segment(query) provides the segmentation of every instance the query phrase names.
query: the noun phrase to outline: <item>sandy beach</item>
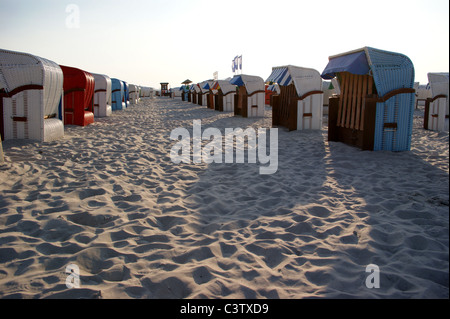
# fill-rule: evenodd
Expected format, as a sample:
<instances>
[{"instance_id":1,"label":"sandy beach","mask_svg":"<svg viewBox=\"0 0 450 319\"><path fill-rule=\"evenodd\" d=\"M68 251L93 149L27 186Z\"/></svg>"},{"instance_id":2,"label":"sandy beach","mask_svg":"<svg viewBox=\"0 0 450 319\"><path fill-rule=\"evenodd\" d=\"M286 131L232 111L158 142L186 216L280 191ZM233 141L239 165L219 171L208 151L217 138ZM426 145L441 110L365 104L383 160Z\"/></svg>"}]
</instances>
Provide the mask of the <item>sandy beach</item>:
<instances>
[{"instance_id":1,"label":"sandy beach","mask_svg":"<svg viewBox=\"0 0 450 319\"><path fill-rule=\"evenodd\" d=\"M125 110L113 112L111 117L95 119L95 123L86 127L66 126L64 138L50 143L15 140L4 141L5 164L0 165L0 298L293 298L449 298L449 133L422 130L423 107L415 111L411 152L369 152L340 143L327 141L327 120L325 116L322 131L290 131L278 128L278 171L270 175L259 175L259 165L251 163L172 163L169 153L174 142L169 138L172 130L180 127L192 130L193 120L200 119L203 128L271 128L272 110L266 105L264 118L243 118L211 110L191 103L165 98L148 98ZM379 266L380 288L368 288L366 268L370 263ZM78 265L80 273L79 288L67 288L67 265Z\"/></svg>"}]
</instances>

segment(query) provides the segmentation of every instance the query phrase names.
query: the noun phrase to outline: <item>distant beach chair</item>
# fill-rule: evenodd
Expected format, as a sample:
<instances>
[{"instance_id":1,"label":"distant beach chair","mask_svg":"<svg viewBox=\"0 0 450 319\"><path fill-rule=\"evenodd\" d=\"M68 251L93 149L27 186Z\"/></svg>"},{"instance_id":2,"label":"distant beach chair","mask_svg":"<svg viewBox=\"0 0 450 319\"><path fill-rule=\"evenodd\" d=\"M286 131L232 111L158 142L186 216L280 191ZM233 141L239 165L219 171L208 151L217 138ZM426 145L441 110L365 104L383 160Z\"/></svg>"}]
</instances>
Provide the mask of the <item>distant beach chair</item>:
<instances>
[{"instance_id":1,"label":"distant beach chair","mask_svg":"<svg viewBox=\"0 0 450 319\"><path fill-rule=\"evenodd\" d=\"M236 86L229 83L230 79L226 79L224 80L217 80L213 82L211 91L214 98L214 109L218 111L225 112L230 112L234 111L234 97L236 94Z\"/></svg>"},{"instance_id":2,"label":"distant beach chair","mask_svg":"<svg viewBox=\"0 0 450 319\"><path fill-rule=\"evenodd\" d=\"M94 116L96 117L107 117L112 114L111 99L111 80L109 76L101 74L91 73L94 77L95 81L94 98L93 96Z\"/></svg>"},{"instance_id":3,"label":"distant beach chair","mask_svg":"<svg viewBox=\"0 0 450 319\"><path fill-rule=\"evenodd\" d=\"M128 85L129 91L129 99L130 105L133 105L138 103L139 90L137 85L131 84Z\"/></svg>"},{"instance_id":4,"label":"distant beach chair","mask_svg":"<svg viewBox=\"0 0 450 319\"><path fill-rule=\"evenodd\" d=\"M197 104L197 92L198 84L192 84L189 89L189 101L194 104Z\"/></svg>"},{"instance_id":5,"label":"distant beach chair","mask_svg":"<svg viewBox=\"0 0 450 319\"><path fill-rule=\"evenodd\" d=\"M274 96L278 95L282 92L281 91L278 84L276 83L272 83L274 84L266 85L265 92L266 90L266 105L268 105L272 106L273 104L273 100Z\"/></svg>"},{"instance_id":6,"label":"distant beach chair","mask_svg":"<svg viewBox=\"0 0 450 319\"><path fill-rule=\"evenodd\" d=\"M197 99L198 105L205 106L214 109L213 104L213 102L211 107L211 102L210 100L208 104L208 100L210 93L210 88L212 84L212 80L207 80L198 84L200 91L197 91Z\"/></svg>"},{"instance_id":7,"label":"distant beach chair","mask_svg":"<svg viewBox=\"0 0 450 319\"><path fill-rule=\"evenodd\" d=\"M152 87L142 86L140 88L140 97L143 98L149 98L153 97L153 89Z\"/></svg>"},{"instance_id":8,"label":"distant beach chair","mask_svg":"<svg viewBox=\"0 0 450 319\"><path fill-rule=\"evenodd\" d=\"M212 88L214 81L212 80L208 80L203 82L202 81L201 90L202 88L203 98L203 104L204 102L208 109L215 109L214 102L214 95L211 89L213 89Z\"/></svg>"},{"instance_id":9,"label":"distant beach chair","mask_svg":"<svg viewBox=\"0 0 450 319\"><path fill-rule=\"evenodd\" d=\"M203 92L201 88L202 83L198 83L195 87L194 85L194 89L196 93L196 104L200 106L204 106L205 105L203 101Z\"/></svg>"},{"instance_id":10,"label":"distant beach chair","mask_svg":"<svg viewBox=\"0 0 450 319\"><path fill-rule=\"evenodd\" d=\"M279 94L279 91L278 93L275 87L275 84L266 84L265 87L265 104L271 106L271 99L273 95Z\"/></svg>"},{"instance_id":11,"label":"distant beach chair","mask_svg":"<svg viewBox=\"0 0 450 319\"><path fill-rule=\"evenodd\" d=\"M72 67L60 65L64 76L64 125L72 125L85 126L94 122L94 117L92 101L95 85L95 81L93 75L80 69Z\"/></svg>"},{"instance_id":12,"label":"distant beach chair","mask_svg":"<svg viewBox=\"0 0 450 319\"><path fill-rule=\"evenodd\" d=\"M127 108L128 107L129 99L129 90L128 83L124 81L122 81L123 85L124 95L123 93L122 101L123 109Z\"/></svg>"},{"instance_id":13,"label":"distant beach chair","mask_svg":"<svg viewBox=\"0 0 450 319\"><path fill-rule=\"evenodd\" d=\"M172 88L172 99L181 100L182 100L182 94L183 92L181 87L174 87L176 88Z\"/></svg>"},{"instance_id":14,"label":"distant beach chair","mask_svg":"<svg viewBox=\"0 0 450 319\"><path fill-rule=\"evenodd\" d=\"M261 77L257 76L246 75L240 74L242 75L236 75L230 80L230 84L238 86L237 93L235 96L234 109L234 114L239 115L243 117L263 117L265 108L265 86L264 81Z\"/></svg>"},{"instance_id":15,"label":"distant beach chair","mask_svg":"<svg viewBox=\"0 0 450 319\"><path fill-rule=\"evenodd\" d=\"M126 108L124 100L124 82L120 80L115 78L111 78L111 103L112 111L122 110Z\"/></svg>"},{"instance_id":16,"label":"distant beach chair","mask_svg":"<svg viewBox=\"0 0 450 319\"><path fill-rule=\"evenodd\" d=\"M426 102L427 99L432 97L431 90L429 83L427 84L420 84L420 82L416 90L416 100L415 104L416 106L416 110L419 106L425 106Z\"/></svg>"},{"instance_id":17,"label":"distant beach chair","mask_svg":"<svg viewBox=\"0 0 450 319\"><path fill-rule=\"evenodd\" d=\"M189 86L187 85L182 85L180 88L181 93L181 97L182 101L189 101Z\"/></svg>"},{"instance_id":18,"label":"distant beach chair","mask_svg":"<svg viewBox=\"0 0 450 319\"><path fill-rule=\"evenodd\" d=\"M426 98L424 118L424 128L426 129L438 131L449 131L449 73L428 73L428 77L431 90L431 97Z\"/></svg>"},{"instance_id":19,"label":"distant beach chair","mask_svg":"<svg viewBox=\"0 0 450 319\"><path fill-rule=\"evenodd\" d=\"M0 49L0 134L2 139L31 139L46 142L58 139L64 136L64 130L62 105L63 87L63 73L59 65L54 62L31 54Z\"/></svg>"},{"instance_id":20,"label":"distant beach chair","mask_svg":"<svg viewBox=\"0 0 450 319\"><path fill-rule=\"evenodd\" d=\"M321 129L322 125L323 109L323 102L322 79L319 72L313 69L289 65L287 66L273 67L271 75L266 79L266 83L277 83L280 89L280 93L272 97L272 106L273 110L272 121L272 126L283 126L287 127L289 131L295 130L312 129Z\"/></svg>"},{"instance_id":21,"label":"distant beach chair","mask_svg":"<svg viewBox=\"0 0 450 319\"><path fill-rule=\"evenodd\" d=\"M336 77L339 83L340 96L330 98L328 120L328 141L339 141L359 147L364 150L374 150L403 151L410 150L415 96L414 83L414 68L410 59L402 54L377 49L369 47L365 47L360 49L328 57L330 61L322 73L322 78L329 79Z\"/></svg>"}]
</instances>

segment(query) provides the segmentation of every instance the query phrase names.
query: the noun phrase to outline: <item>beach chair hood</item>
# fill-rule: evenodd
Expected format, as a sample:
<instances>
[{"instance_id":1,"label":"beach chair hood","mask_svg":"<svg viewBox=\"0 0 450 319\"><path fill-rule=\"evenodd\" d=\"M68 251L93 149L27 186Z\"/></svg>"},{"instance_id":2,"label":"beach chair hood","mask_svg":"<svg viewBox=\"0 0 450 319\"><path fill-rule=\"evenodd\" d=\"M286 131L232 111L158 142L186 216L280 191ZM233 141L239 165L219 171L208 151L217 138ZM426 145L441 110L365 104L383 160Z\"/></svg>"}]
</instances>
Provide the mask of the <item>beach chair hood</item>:
<instances>
[{"instance_id":1,"label":"beach chair hood","mask_svg":"<svg viewBox=\"0 0 450 319\"><path fill-rule=\"evenodd\" d=\"M236 75L230 80L230 84L236 85L239 86L245 86L247 90L248 94L252 94L253 92L261 90L263 91L265 90L265 86L264 81L261 77L241 74L242 75Z\"/></svg>"},{"instance_id":2,"label":"beach chair hood","mask_svg":"<svg viewBox=\"0 0 450 319\"><path fill-rule=\"evenodd\" d=\"M227 79L229 80L217 80L213 83L213 87L212 88L216 90L220 88L223 94L226 94L230 92L235 92L236 90L236 85L231 84L230 81L232 79Z\"/></svg>"},{"instance_id":3,"label":"beach chair hood","mask_svg":"<svg viewBox=\"0 0 450 319\"><path fill-rule=\"evenodd\" d=\"M440 73L428 73L429 84L430 84L431 89L431 93L433 98L439 95L446 95L448 99L449 89L449 73L446 73L442 72Z\"/></svg>"},{"instance_id":4,"label":"beach chair hood","mask_svg":"<svg viewBox=\"0 0 450 319\"><path fill-rule=\"evenodd\" d=\"M0 49L0 90L10 92L17 88L27 85L39 85L43 86L43 99L44 115L57 114L63 86L63 72L57 63L43 58L26 53L17 52Z\"/></svg>"},{"instance_id":5,"label":"beach chair hood","mask_svg":"<svg viewBox=\"0 0 450 319\"><path fill-rule=\"evenodd\" d=\"M317 70L310 68L306 68L289 65L287 66L273 67L271 75L266 79L266 83L276 83L281 86L287 86L293 83L296 89L298 96L301 96L309 92L322 90L322 79L319 72Z\"/></svg>"},{"instance_id":6,"label":"beach chair hood","mask_svg":"<svg viewBox=\"0 0 450 319\"><path fill-rule=\"evenodd\" d=\"M337 72L348 72L354 74L363 75L367 74L372 75L379 95L383 96L387 93L396 89L407 88L414 88L414 68L413 64L409 58L403 54L367 47L363 48L329 57L329 61L321 75L323 79L331 79L335 77Z\"/></svg>"}]
</instances>

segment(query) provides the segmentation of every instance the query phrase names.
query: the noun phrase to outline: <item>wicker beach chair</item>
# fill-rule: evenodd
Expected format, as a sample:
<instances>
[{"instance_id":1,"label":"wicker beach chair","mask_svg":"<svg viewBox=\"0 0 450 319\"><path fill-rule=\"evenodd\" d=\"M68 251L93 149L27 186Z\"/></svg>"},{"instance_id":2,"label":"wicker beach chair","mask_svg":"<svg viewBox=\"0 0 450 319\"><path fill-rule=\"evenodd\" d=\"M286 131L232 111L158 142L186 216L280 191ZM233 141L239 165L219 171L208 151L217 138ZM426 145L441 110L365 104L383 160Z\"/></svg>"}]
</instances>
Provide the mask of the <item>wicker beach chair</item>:
<instances>
[{"instance_id":1,"label":"wicker beach chair","mask_svg":"<svg viewBox=\"0 0 450 319\"><path fill-rule=\"evenodd\" d=\"M230 84L238 86L236 96L235 94L234 111L234 115L239 115L243 117L264 117L265 101L265 86L264 81L261 77L241 74L242 75L236 75L230 80Z\"/></svg>"},{"instance_id":2,"label":"wicker beach chair","mask_svg":"<svg viewBox=\"0 0 450 319\"><path fill-rule=\"evenodd\" d=\"M95 85L94 77L90 73L77 68L60 65L64 76L64 125L72 125L85 126L94 122L94 117L92 101Z\"/></svg>"},{"instance_id":3,"label":"wicker beach chair","mask_svg":"<svg viewBox=\"0 0 450 319\"><path fill-rule=\"evenodd\" d=\"M236 86L229 83L230 79L226 79L224 80L216 80L212 85L211 91L214 97L214 106L215 110L223 112L234 112L234 103L236 92Z\"/></svg>"},{"instance_id":4,"label":"wicker beach chair","mask_svg":"<svg viewBox=\"0 0 450 319\"><path fill-rule=\"evenodd\" d=\"M440 131L449 131L449 73L428 73L428 77L431 91L431 97L427 98L425 103L424 126L425 129Z\"/></svg>"},{"instance_id":5,"label":"wicker beach chair","mask_svg":"<svg viewBox=\"0 0 450 319\"><path fill-rule=\"evenodd\" d=\"M319 72L313 69L289 65L287 66L273 67L271 75L266 79L266 83L278 83L281 92L272 98L273 115L272 122L274 126L286 126L290 131L294 130L313 129L321 129L322 125L323 109L323 102L322 79Z\"/></svg>"},{"instance_id":6,"label":"wicker beach chair","mask_svg":"<svg viewBox=\"0 0 450 319\"><path fill-rule=\"evenodd\" d=\"M111 78L111 103L112 111L114 111L121 110L125 108L124 103L124 85L123 81L120 80L115 78Z\"/></svg>"},{"instance_id":7,"label":"wicker beach chair","mask_svg":"<svg viewBox=\"0 0 450 319\"><path fill-rule=\"evenodd\" d=\"M62 109L63 79L63 73L59 65L54 62L31 54L0 49L0 134L3 139L32 139L45 142L55 140L64 136L63 113Z\"/></svg>"},{"instance_id":8,"label":"wicker beach chair","mask_svg":"<svg viewBox=\"0 0 450 319\"><path fill-rule=\"evenodd\" d=\"M363 48L329 57L329 62L322 74L323 79L332 79L336 77L339 83L340 95L334 98L330 98L328 120L328 140L333 141L339 141L368 150L406 151L410 149L411 141L415 95L414 84L414 68L410 59L402 54L377 49L369 47Z\"/></svg>"},{"instance_id":9,"label":"wicker beach chair","mask_svg":"<svg viewBox=\"0 0 450 319\"><path fill-rule=\"evenodd\" d=\"M139 89L140 88L136 85L134 84L130 84L128 85L129 91L129 95L128 93L130 105L133 105L138 103Z\"/></svg>"},{"instance_id":10,"label":"wicker beach chair","mask_svg":"<svg viewBox=\"0 0 450 319\"><path fill-rule=\"evenodd\" d=\"M112 115L111 98L111 79L109 76L101 74L91 73L94 77L95 81L94 98L93 96L94 116L96 117L106 117Z\"/></svg>"},{"instance_id":11,"label":"wicker beach chair","mask_svg":"<svg viewBox=\"0 0 450 319\"><path fill-rule=\"evenodd\" d=\"M128 107L129 99L129 92L128 83L124 81L122 81L123 85L124 95L123 93L122 102L122 108L124 109Z\"/></svg>"}]
</instances>

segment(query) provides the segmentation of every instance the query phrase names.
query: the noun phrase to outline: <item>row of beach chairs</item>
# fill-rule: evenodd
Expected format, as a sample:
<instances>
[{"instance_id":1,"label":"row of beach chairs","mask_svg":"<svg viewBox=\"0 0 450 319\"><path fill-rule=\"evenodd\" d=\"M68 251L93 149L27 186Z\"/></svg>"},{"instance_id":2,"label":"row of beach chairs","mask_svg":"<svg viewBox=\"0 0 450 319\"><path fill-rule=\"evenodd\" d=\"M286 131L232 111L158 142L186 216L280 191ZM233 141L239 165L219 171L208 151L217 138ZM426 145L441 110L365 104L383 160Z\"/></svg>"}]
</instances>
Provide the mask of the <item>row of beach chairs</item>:
<instances>
[{"instance_id":1,"label":"row of beach chairs","mask_svg":"<svg viewBox=\"0 0 450 319\"><path fill-rule=\"evenodd\" d=\"M403 54L366 47L329 57L329 62L321 74L315 69L289 65L272 68L272 72L265 81L258 76L240 74L224 80L209 80L182 87L172 93L180 95L181 99L219 111L228 111L243 117L262 117L268 100L272 108L272 126L284 126L289 130L322 129L324 104L328 104L328 141L339 141L368 150L406 151L410 149L413 115L419 86L414 81L414 67L410 59ZM100 74L94 74L76 68L58 65L54 62L28 54L0 49L0 126L2 139L25 138L49 141L62 137L66 124L85 126L93 122L95 117L111 116L112 111L124 109L130 104L134 104L142 97L154 96L153 88L142 87ZM430 96L425 98L424 129L448 131L449 115L448 93L449 73L428 73ZM337 93L331 96L325 92L324 80L329 80ZM267 98L270 86L276 90Z\"/></svg>"},{"instance_id":2,"label":"row of beach chairs","mask_svg":"<svg viewBox=\"0 0 450 319\"><path fill-rule=\"evenodd\" d=\"M77 68L61 65L49 60L31 54L0 49L0 132L2 140L7 139L31 139L46 142L58 139L64 136L64 125L74 125L85 126L94 122L95 118L110 116L113 111L125 109L129 104L136 104L141 97L150 97L153 93L153 89L149 87L142 87L102 74L91 73Z\"/></svg>"},{"instance_id":3,"label":"row of beach chairs","mask_svg":"<svg viewBox=\"0 0 450 319\"><path fill-rule=\"evenodd\" d=\"M282 126L290 130L321 129L324 112L324 105L328 105L328 140L342 142L367 150L405 151L410 150L414 110L417 105L416 99L421 98L425 103L424 130L449 131L449 110L448 95L449 73L428 73L429 82L428 89L422 89L414 79L414 66L410 59L402 54L369 47L364 47L359 49L331 56L327 65L322 73L310 68L289 65L272 68L272 72L265 81L257 76L239 75L223 80L210 80L188 86L178 88L180 99L220 111L229 111L244 117L264 116L264 106L269 102L272 107L272 126ZM326 90L330 82L336 93L331 95Z\"/></svg>"}]
</instances>

